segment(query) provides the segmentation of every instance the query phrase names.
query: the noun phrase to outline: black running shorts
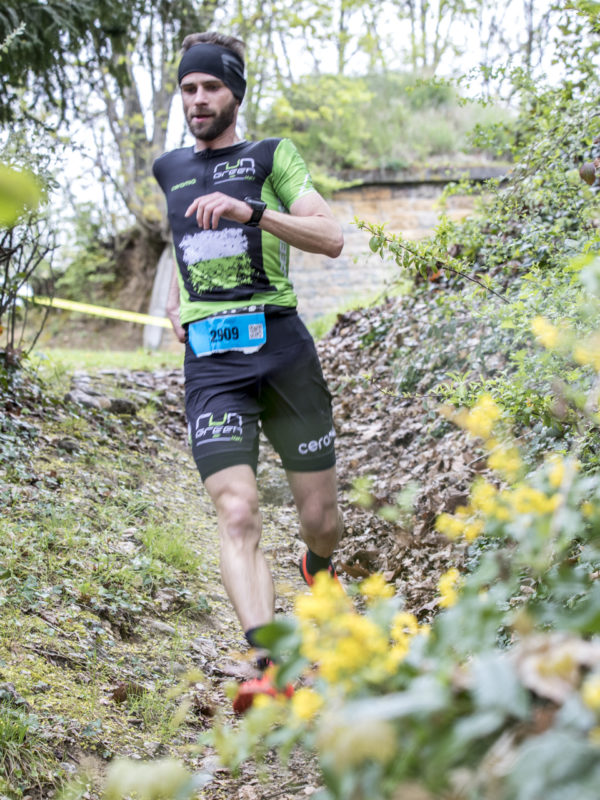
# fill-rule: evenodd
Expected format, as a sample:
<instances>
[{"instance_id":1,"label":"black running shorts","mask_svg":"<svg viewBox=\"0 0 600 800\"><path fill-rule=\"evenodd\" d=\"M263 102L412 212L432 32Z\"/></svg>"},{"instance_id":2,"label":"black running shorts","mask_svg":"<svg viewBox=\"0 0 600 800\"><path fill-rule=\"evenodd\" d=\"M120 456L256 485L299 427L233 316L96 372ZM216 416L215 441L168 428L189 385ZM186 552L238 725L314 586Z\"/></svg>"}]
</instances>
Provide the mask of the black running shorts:
<instances>
[{"instance_id":1,"label":"black running shorts","mask_svg":"<svg viewBox=\"0 0 600 800\"><path fill-rule=\"evenodd\" d=\"M331 406L331 396L326 385L312 338L296 312L282 309L281 313L266 313L267 341L256 353L226 352L197 358L188 343L184 365L186 412L194 458L203 480L221 469L246 463L256 472L258 457L259 425L278 453L285 469L295 471L316 471L330 468L335 464L334 433Z\"/></svg>"}]
</instances>

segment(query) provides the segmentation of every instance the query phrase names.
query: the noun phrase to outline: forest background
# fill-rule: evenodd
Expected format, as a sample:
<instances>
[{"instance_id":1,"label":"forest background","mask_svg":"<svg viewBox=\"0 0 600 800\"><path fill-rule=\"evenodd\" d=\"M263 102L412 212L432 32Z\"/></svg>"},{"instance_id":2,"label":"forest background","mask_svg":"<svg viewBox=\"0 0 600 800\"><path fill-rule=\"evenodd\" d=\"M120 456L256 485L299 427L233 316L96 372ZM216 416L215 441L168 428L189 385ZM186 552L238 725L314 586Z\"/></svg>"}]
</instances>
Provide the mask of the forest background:
<instances>
[{"instance_id":1,"label":"forest background","mask_svg":"<svg viewBox=\"0 0 600 800\"><path fill-rule=\"evenodd\" d=\"M44 468L34 462L35 443L55 399L23 370L14 335L23 318L19 287L48 288L51 257L78 265L69 282L75 294L95 276L108 288L114 279L122 237L134 242L142 265L155 264L166 242L160 206L148 177L150 161L167 143L172 73L181 30L218 26L223 14L251 46L247 133L291 132L328 190L341 178L329 166L335 153L337 167L400 164L415 157L363 128L357 106L384 136L415 113L420 104L443 105L461 89L486 110L491 99L513 113L480 123L471 146L513 160L507 181L486 183L477 215L460 226L443 217L432 239L411 244L376 221L360 221L371 250L392 261L414 281L409 297L390 298L384 308L341 318L329 339L333 361L346 366L330 377L342 408L363 410L371 433L385 419L412 419L416 431L387 427L375 446L399 461L419 448L453 445L457 424L470 454L462 473L447 477L457 491L416 489L389 468L370 475L357 456L351 463L351 500L390 527L394 546L406 539L415 558L422 542L411 538L417 529L453 543L446 562L428 568L438 579L434 597L412 603L411 583L389 549L384 581L369 564L369 548L347 566L366 579L341 598L328 583L295 605L295 614L273 625L266 643L281 657L280 682L299 678L303 685L290 706L280 698L256 708L240 725L214 724L203 739L235 773L250 756L268 759L276 748L284 759L301 747L318 756L322 799L414 797L593 800L600 778L600 730L598 406L600 355L598 332L598 3L514 4L497 13L484 3L357 3L254 6L250 4L9 3L2 10L2 112L6 125L2 159L13 171L3 172L2 319L10 338L2 352L2 496L5 503L2 585L3 625L42 634L29 623L43 614L54 635L84 609L65 641L78 640L78 649L34 645L39 656L70 669L101 670L111 630L136 631L162 583L175 586L191 560L190 550L173 555L160 535L160 519L146 529L144 544L152 557L119 566L105 562L99 538L111 525L74 521L53 503L69 480L63 454ZM64 775L30 705L46 696L41 675L33 688L18 674L14 652L2 643L0 666L18 682L1 686L4 792L10 798L60 785ZM47 199L59 182L55 157L76 142L75 121L89 124L83 147L102 189L87 208L75 197L73 220L83 221L74 257L66 256ZM146 798L190 794L215 783L214 768L187 772L176 762L149 763L145 772L128 763L116 766L106 796L126 796L133 787ZM94 425L107 441L119 427L65 405L70 438L57 448L75 454ZM59 722L80 741L106 746L96 695L93 721ZM176 741L192 699L184 680L181 705L164 723L164 742ZM316 67L326 51L332 74L294 72L297 42ZM111 494L103 474L112 470L90 451L81 458L103 478L96 513ZM157 692L127 683L127 703L160 702ZM476 40L481 51L474 69L452 70ZM100 550L84 580L87 555L70 561L80 543ZM181 624L200 610L183 595L177 597ZM79 796L99 791L91 779L65 789ZM344 360L348 344L347 329L356 329L353 364ZM131 519L155 513L127 499ZM398 85L408 87L402 110L395 105ZM151 425L149 410L137 425Z\"/></svg>"}]
</instances>

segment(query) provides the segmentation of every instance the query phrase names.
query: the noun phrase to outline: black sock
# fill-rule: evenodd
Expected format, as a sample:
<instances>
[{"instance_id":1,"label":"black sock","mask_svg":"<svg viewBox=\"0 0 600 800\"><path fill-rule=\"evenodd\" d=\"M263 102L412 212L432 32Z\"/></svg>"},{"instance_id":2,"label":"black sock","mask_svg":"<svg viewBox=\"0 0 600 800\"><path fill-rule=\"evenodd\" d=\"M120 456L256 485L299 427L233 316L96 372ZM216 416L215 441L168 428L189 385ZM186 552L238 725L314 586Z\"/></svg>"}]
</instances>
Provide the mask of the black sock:
<instances>
[{"instance_id":1,"label":"black sock","mask_svg":"<svg viewBox=\"0 0 600 800\"><path fill-rule=\"evenodd\" d=\"M325 557L321 557L308 548L307 551L306 566L307 570L311 575L315 575L320 571L329 570L332 565L331 556Z\"/></svg>"},{"instance_id":2,"label":"black sock","mask_svg":"<svg viewBox=\"0 0 600 800\"><path fill-rule=\"evenodd\" d=\"M262 626L258 626L246 630L244 635L251 647L255 649L264 651L264 648L257 642L256 637L257 633L261 630ZM266 654L258 657L256 663L259 670L263 671L272 663L272 659Z\"/></svg>"}]
</instances>

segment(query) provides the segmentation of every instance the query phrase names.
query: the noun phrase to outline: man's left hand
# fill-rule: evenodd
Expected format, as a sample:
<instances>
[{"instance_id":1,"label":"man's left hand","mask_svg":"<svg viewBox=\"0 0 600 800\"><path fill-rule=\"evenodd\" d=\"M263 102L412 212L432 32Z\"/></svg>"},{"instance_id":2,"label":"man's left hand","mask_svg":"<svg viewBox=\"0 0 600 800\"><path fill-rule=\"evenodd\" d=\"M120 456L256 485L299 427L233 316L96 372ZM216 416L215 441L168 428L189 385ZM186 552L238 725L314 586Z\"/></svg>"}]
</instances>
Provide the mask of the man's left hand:
<instances>
[{"instance_id":1,"label":"man's left hand","mask_svg":"<svg viewBox=\"0 0 600 800\"><path fill-rule=\"evenodd\" d=\"M207 230L211 229L217 230L221 217L241 223L248 222L252 214L252 209L243 201L220 192L215 192L195 198L186 211L185 216L195 215L200 228Z\"/></svg>"}]
</instances>

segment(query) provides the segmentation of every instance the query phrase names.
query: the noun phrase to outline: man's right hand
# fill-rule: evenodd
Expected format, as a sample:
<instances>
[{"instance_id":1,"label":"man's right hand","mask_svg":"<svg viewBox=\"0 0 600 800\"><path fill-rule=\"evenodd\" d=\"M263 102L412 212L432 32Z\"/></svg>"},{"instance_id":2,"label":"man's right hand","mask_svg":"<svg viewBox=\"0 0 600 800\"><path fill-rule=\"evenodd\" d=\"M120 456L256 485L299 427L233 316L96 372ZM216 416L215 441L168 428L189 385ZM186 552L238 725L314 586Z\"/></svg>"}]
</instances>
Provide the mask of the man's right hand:
<instances>
[{"instance_id":1,"label":"man's right hand","mask_svg":"<svg viewBox=\"0 0 600 800\"><path fill-rule=\"evenodd\" d=\"M178 267L174 263L166 306L166 314L172 325L175 335L181 343L185 343L186 339L186 332L180 321L180 293L177 275Z\"/></svg>"},{"instance_id":2,"label":"man's right hand","mask_svg":"<svg viewBox=\"0 0 600 800\"><path fill-rule=\"evenodd\" d=\"M179 320L179 308L178 306L174 313L172 314L170 309L167 310L167 315L172 325L173 330L177 338L181 343L185 343L186 339L186 331L182 326Z\"/></svg>"}]
</instances>

